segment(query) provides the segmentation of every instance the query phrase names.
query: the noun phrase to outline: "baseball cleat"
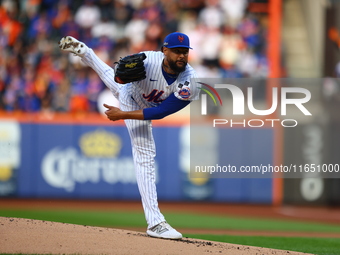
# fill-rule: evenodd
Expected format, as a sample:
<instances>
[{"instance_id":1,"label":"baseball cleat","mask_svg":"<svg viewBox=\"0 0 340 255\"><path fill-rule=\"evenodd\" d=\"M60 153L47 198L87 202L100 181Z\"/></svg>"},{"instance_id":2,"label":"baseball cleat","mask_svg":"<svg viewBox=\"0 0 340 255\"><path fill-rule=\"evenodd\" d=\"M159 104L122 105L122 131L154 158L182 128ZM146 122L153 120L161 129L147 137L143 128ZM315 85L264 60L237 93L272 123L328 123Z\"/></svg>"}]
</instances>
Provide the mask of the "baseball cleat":
<instances>
[{"instance_id":1,"label":"baseball cleat","mask_svg":"<svg viewBox=\"0 0 340 255\"><path fill-rule=\"evenodd\" d=\"M146 231L146 233L150 236L158 238L171 239L180 239L182 238L182 234L177 231L173 228L166 222L164 221L151 228Z\"/></svg>"},{"instance_id":2,"label":"baseball cleat","mask_svg":"<svg viewBox=\"0 0 340 255\"><path fill-rule=\"evenodd\" d=\"M70 36L65 36L67 37L63 37L59 42L59 46L62 50L70 52L76 54L74 55L82 56L85 54L88 48L85 44Z\"/></svg>"}]
</instances>

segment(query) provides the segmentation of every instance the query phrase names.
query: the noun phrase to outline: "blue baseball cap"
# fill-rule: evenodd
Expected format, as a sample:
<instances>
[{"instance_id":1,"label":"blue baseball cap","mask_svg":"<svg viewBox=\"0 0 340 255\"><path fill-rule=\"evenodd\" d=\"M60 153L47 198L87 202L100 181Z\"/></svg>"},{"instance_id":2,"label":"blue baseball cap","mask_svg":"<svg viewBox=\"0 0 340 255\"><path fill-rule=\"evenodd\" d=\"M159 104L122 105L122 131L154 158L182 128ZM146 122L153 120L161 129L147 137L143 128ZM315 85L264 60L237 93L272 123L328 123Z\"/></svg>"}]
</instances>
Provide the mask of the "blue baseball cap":
<instances>
[{"instance_id":1,"label":"blue baseball cap","mask_svg":"<svg viewBox=\"0 0 340 255\"><path fill-rule=\"evenodd\" d=\"M179 47L192 49L190 46L189 37L185 34L177 32L175 32L167 35L164 40L163 46L169 48L175 48Z\"/></svg>"}]
</instances>

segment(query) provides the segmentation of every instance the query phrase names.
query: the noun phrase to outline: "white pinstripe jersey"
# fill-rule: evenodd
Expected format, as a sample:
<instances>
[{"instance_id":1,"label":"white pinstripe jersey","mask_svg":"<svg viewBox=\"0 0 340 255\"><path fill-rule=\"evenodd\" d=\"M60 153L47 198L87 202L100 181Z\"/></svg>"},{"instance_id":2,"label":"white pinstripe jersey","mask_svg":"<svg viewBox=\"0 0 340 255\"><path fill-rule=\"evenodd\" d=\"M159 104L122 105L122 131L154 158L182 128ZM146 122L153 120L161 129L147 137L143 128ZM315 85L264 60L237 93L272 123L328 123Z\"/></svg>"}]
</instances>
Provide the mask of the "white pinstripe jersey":
<instances>
[{"instance_id":1,"label":"white pinstripe jersey","mask_svg":"<svg viewBox=\"0 0 340 255\"><path fill-rule=\"evenodd\" d=\"M145 51L147 58L143 61L146 69L146 77L144 80L127 84L123 87L120 93L122 93L126 96L130 95L142 109L156 106L166 99L170 94L174 93L177 98L181 100L196 100L199 93L196 84L196 74L193 68L188 63L185 70L179 74L175 82L169 85L163 75L162 70L162 62L164 58L164 54L159 51Z\"/></svg>"}]
</instances>

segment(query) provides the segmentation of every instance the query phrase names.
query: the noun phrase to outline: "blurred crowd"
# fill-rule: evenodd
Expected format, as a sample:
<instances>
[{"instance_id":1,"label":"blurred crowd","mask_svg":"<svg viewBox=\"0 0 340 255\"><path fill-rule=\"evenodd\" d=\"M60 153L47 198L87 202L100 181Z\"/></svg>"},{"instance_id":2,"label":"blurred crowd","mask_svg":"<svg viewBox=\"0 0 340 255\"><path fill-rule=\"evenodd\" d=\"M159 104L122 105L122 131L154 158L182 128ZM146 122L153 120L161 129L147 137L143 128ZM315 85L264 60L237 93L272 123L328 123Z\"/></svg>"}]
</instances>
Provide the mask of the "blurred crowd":
<instances>
[{"instance_id":1,"label":"blurred crowd","mask_svg":"<svg viewBox=\"0 0 340 255\"><path fill-rule=\"evenodd\" d=\"M58 0L0 0L0 110L32 112L42 111L59 112L98 111L97 99L105 90L105 85L91 69L83 65L79 57L61 52L57 44L62 36L70 35L85 43L94 50L101 59L111 66L122 56L148 50L160 50L165 34L178 31L188 34L193 48L190 52L189 62L196 70L199 77L210 78L267 77L268 67L266 55L266 38L267 20L265 14L260 17L246 11L250 0Z\"/></svg>"}]
</instances>

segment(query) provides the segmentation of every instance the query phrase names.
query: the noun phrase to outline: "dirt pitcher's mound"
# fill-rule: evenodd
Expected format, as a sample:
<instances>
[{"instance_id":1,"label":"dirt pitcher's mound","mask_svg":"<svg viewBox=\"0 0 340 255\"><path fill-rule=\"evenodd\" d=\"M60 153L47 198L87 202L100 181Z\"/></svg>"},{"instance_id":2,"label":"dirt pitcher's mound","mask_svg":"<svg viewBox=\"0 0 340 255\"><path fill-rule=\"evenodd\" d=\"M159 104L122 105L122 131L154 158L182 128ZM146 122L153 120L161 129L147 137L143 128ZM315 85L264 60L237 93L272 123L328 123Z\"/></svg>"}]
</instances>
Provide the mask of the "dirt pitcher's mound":
<instances>
[{"instance_id":1,"label":"dirt pitcher's mound","mask_svg":"<svg viewBox=\"0 0 340 255\"><path fill-rule=\"evenodd\" d=\"M295 255L303 253L237 245L224 243L214 242L185 238L181 240L167 240L148 237L146 234L138 232L98 227L86 226L44 221L27 219L0 217L0 253L45 254L137 254L197 254L277 254L284 254Z\"/></svg>"}]
</instances>

